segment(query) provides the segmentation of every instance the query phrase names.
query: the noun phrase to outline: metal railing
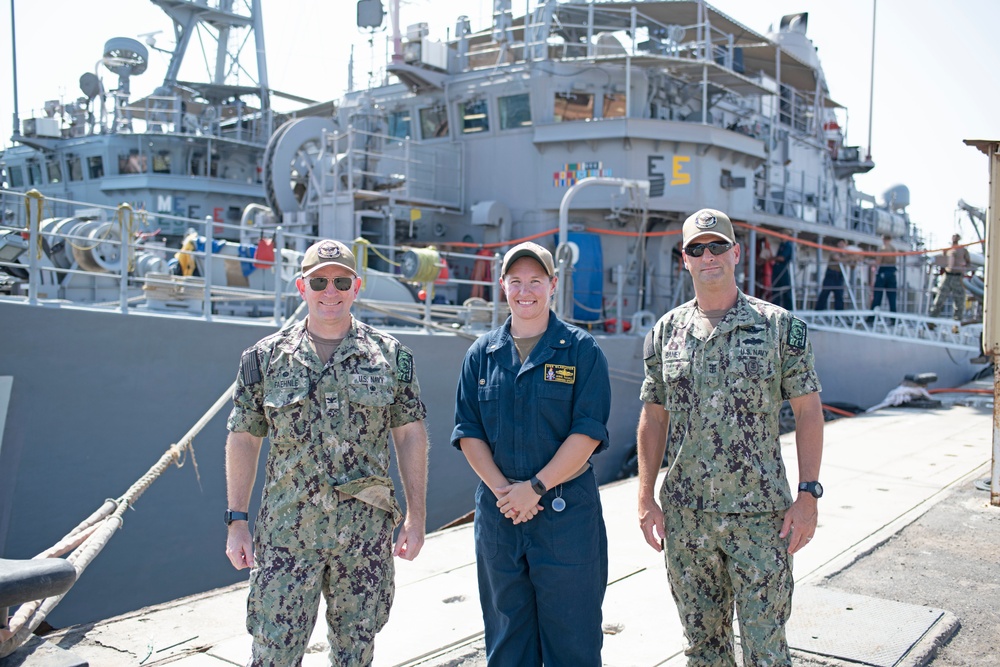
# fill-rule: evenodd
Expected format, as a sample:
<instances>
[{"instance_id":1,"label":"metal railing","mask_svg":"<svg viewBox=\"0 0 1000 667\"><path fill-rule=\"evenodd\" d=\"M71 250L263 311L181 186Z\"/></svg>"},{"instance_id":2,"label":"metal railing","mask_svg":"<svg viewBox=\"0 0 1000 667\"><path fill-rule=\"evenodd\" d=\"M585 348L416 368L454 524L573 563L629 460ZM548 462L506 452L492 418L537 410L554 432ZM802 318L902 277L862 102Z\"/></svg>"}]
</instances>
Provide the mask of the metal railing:
<instances>
[{"instance_id":1,"label":"metal railing","mask_svg":"<svg viewBox=\"0 0 1000 667\"><path fill-rule=\"evenodd\" d=\"M35 306L78 306L127 313L139 310L185 315L210 321L216 316L272 317L279 326L301 300L295 285L303 250L318 238L277 227L273 232L274 260L257 259L246 245L217 239L218 234L236 226L207 219L181 219L191 231L180 248L157 245L146 235L136 233L135 212L125 204L116 208L7 192L18 203L17 214L0 226L0 266L5 270L10 298L22 299ZM434 278L413 287L424 289L423 302L360 297L357 310L381 319L437 331L454 331L456 326L474 329L497 326L505 308L493 280L464 279L450 276L445 280ZM361 279L408 282L403 275L367 268L367 252L374 252L384 256L400 256L407 248L372 244L359 239L354 241ZM102 211L106 217L90 225L88 218L52 219L45 210L54 203ZM461 304L434 302L435 294L448 291L457 295L459 286L479 287L493 297ZM451 251L437 253L446 262L489 262L492 276L499 275L500 255L483 256ZM59 230L62 220L76 224L70 231ZM232 281L240 273L245 280ZM188 270L178 274L187 262Z\"/></svg>"}]
</instances>

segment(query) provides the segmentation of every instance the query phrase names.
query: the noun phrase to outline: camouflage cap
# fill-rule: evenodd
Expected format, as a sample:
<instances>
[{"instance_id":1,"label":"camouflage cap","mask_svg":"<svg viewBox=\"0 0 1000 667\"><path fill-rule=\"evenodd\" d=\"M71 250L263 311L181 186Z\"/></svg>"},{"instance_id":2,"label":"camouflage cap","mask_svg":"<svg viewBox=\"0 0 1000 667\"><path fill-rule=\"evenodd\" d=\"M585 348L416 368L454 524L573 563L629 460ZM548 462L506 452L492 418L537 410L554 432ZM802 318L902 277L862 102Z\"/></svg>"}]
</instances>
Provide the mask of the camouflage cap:
<instances>
[{"instance_id":1,"label":"camouflage cap","mask_svg":"<svg viewBox=\"0 0 1000 667\"><path fill-rule=\"evenodd\" d=\"M308 248L303 257L301 267L303 279L320 268L331 265L338 265L348 269L357 277L355 257L349 248L341 242L333 240L321 240Z\"/></svg>"},{"instance_id":2,"label":"camouflage cap","mask_svg":"<svg viewBox=\"0 0 1000 667\"><path fill-rule=\"evenodd\" d=\"M682 245L686 247L691 239L704 234L713 235L735 244L735 236L730 218L724 213L720 211L706 208L698 211L686 219L683 225L683 238Z\"/></svg>"},{"instance_id":3,"label":"camouflage cap","mask_svg":"<svg viewBox=\"0 0 1000 667\"><path fill-rule=\"evenodd\" d=\"M523 257L530 257L540 263L549 276L553 276L555 272L553 257L549 250L533 242L525 242L515 246L508 251L505 256L502 264L501 277L505 275L514 262Z\"/></svg>"}]
</instances>

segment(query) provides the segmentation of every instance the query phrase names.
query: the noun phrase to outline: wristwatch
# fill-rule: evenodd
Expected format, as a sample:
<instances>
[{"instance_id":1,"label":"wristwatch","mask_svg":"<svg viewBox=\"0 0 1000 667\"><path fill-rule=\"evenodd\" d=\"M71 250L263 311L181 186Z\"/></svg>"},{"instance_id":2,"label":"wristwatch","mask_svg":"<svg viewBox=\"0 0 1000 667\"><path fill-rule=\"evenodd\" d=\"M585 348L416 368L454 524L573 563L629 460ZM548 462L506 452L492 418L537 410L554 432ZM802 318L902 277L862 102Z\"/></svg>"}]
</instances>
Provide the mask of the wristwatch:
<instances>
[{"instance_id":1,"label":"wristwatch","mask_svg":"<svg viewBox=\"0 0 1000 667\"><path fill-rule=\"evenodd\" d=\"M812 481L810 482L803 482L799 484L798 489L800 492L804 491L808 492L816 498L821 498L823 495L823 487L819 481Z\"/></svg>"},{"instance_id":2,"label":"wristwatch","mask_svg":"<svg viewBox=\"0 0 1000 667\"><path fill-rule=\"evenodd\" d=\"M242 512L234 511L227 509L224 515L224 520L226 525L229 526L232 522L241 520L248 521L249 516L247 512Z\"/></svg>"},{"instance_id":3,"label":"wristwatch","mask_svg":"<svg viewBox=\"0 0 1000 667\"><path fill-rule=\"evenodd\" d=\"M533 476L530 480L530 484L534 492L540 496L543 496L547 491L546 486L536 477L538 476Z\"/></svg>"}]
</instances>

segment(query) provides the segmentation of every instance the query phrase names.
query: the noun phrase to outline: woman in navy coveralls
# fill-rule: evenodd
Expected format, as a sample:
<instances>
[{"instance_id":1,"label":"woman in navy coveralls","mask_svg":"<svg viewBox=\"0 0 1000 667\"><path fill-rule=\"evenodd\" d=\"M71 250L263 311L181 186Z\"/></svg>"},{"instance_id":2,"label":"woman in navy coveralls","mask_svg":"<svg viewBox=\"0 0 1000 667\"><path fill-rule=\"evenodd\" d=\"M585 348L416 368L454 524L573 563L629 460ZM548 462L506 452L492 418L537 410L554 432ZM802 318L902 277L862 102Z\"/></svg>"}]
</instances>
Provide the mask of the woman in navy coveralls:
<instances>
[{"instance_id":1,"label":"woman in navy coveralls","mask_svg":"<svg viewBox=\"0 0 1000 667\"><path fill-rule=\"evenodd\" d=\"M591 335L558 319L549 307L557 283L551 253L535 243L522 243L506 253L499 283L507 295L512 314L504 325L479 338L466 354L458 387L453 445L460 448L482 481L476 492L475 533L478 578L489 667L580 667L601 666L602 606L608 575L607 538L597 486L589 457L608 446L607 423L610 411L610 383L606 358Z\"/></svg>"}]
</instances>

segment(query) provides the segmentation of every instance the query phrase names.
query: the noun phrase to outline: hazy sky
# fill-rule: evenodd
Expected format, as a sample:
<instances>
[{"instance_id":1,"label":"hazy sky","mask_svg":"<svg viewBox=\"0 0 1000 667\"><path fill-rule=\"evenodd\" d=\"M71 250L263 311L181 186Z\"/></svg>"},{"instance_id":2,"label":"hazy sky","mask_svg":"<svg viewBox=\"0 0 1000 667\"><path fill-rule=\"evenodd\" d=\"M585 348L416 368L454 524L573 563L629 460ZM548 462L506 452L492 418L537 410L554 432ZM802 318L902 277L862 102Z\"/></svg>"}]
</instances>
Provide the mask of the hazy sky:
<instances>
[{"instance_id":1,"label":"hazy sky","mask_svg":"<svg viewBox=\"0 0 1000 667\"><path fill-rule=\"evenodd\" d=\"M892 185L905 184L911 191L910 217L928 233L939 248L956 229L971 241L973 229L956 209L958 198L985 208L988 192L988 161L984 155L962 143L963 139L1000 139L1000 88L995 82L1000 60L1000 41L993 35L1000 22L1000 3L993 0L953 0L949 2L877 0L872 153L877 168L857 180L861 189L878 197ZM109 37L132 37L159 30L158 45L167 46L173 41L172 23L155 5L145 0L13 0L18 28L19 107L23 119L49 99L79 97L78 76L93 69ZM346 87L350 45L355 44L355 83L362 86L368 81L367 59L373 50L355 24L356 0L262 0L270 84L272 88L320 100L337 99ZM713 6L762 34L784 14L809 11L808 33L817 47L833 99L849 108L848 138L853 145L867 145L873 0L717 0ZM459 14L467 14L476 28L488 22L493 8L491 0L403 0L401 25L424 21L430 24L432 36L444 37ZM0 143L7 145L13 128L10 35L10 5L8 0L0 15ZM161 81L168 56L153 51L148 72L132 81L133 98L150 93ZM385 52L385 33L376 34L374 51L380 63ZM101 71L107 89L116 87L115 75ZM515 16L523 14L526 2L513 0Z\"/></svg>"}]
</instances>

